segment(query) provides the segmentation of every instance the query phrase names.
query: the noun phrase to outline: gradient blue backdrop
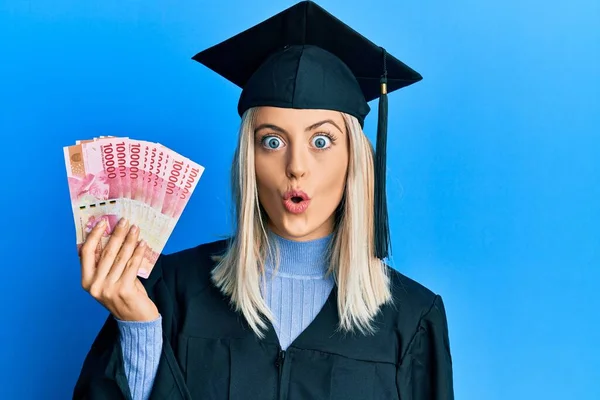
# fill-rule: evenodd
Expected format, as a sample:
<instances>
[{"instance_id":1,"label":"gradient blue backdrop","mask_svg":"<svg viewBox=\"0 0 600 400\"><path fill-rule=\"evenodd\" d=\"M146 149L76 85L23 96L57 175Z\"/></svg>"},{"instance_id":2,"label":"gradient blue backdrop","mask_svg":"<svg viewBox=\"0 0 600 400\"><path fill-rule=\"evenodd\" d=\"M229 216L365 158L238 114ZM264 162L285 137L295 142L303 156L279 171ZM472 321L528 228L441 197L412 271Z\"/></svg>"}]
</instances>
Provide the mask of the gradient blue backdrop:
<instances>
[{"instance_id":1,"label":"gradient blue backdrop","mask_svg":"<svg viewBox=\"0 0 600 400\"><path fill-rule=\"evenodd\" d=\"M374 0L371 7L367 1L325 0L319 3L422 73L425 80L390 97L389 197L394 251L393 266L444 296L448 310L457 400L553 399L600 399L600 342L598 286L600 259L600 3L596 0L546 1L522 0L445 2ZM170 253L229 233L228 170L239 120L235 110L239 89L189 59L193 54L291 5L292 1L39 1L0 1L0 121L3 189L0 204L3 212L0 353L0 399L68 399L84 357L107 312L80 288L79 268L61 146L98 135L123 135L162 143L206 166L206 172L165 250ZM365 126L372 140L375 126L373 113Z\"/></svg>"}]
</instances>

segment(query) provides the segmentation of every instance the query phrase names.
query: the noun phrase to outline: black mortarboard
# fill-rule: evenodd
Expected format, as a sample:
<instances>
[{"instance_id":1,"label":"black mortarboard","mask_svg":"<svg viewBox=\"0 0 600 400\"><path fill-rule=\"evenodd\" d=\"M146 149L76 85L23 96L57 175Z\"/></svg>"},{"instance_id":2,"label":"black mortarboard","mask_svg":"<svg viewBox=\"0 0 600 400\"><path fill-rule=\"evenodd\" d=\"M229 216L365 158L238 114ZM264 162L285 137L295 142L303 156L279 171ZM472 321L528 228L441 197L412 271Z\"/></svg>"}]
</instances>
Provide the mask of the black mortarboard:
<instances>
[{"instance_id":1,"label":"black mortarboard","mask_svg":"<svg viewBox=\"0 0 600 400\"><path fill-rule=\"evenodd\" d=\"M361 35L312 1L303 1L226 40L195 55L193 59L208 67L243 89L238 104L238 111L240 115L253 106L270 106L305 109L324 109L340 111L355 116L362 126L370 109L368 102L379 97L379 114L375 161L375 256L381 259L387 258L390 244L386 197L387 93L405 87L422 79L421 75Z\"/></svg>"}]
</instances>

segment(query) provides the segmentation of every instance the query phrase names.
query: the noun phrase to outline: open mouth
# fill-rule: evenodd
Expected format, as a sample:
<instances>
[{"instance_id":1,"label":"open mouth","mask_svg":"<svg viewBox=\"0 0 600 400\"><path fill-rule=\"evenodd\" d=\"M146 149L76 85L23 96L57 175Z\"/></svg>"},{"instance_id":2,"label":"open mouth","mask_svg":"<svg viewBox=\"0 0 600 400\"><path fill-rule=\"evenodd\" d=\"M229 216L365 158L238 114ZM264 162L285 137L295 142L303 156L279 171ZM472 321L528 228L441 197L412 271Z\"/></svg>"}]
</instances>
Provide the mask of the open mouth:
<instances>
[{"instance_id":1,"label":"open mouth","mask_svg":"<svg viewBox=\"0 0 600 400\"><path fill-rule=\"evenodd\" d=\"M303 192L299 190L290 190L284 194L283 198L283 202L284 206L288 212L295 214L300 214L307 210L311 202L310 197Z\"/></svg>"}]
</instances>

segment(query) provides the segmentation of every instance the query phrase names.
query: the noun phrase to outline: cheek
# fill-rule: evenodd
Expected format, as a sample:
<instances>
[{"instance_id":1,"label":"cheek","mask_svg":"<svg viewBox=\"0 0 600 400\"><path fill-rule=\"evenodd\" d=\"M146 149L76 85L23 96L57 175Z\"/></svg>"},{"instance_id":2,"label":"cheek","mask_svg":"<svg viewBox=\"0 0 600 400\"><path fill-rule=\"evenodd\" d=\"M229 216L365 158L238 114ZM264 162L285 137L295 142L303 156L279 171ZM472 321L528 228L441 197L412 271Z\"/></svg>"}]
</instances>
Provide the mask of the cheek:
<instances>
[{"instance_id":1,"label":"cheek","mask_svg":"<svg viewBox=\"0 0 600 400\"><path fill-rule=\"evenodd\" d=\"M282 167L279 166L276 160L272 159L267 161L265 157L255 156L255 170L259 199L265 208L269 208L269 206L277 195L278 185L281 181Z\"/></svg>"},{"instance_id":2,"label":"cheek","mask_svg":"<svg viewBox=\"0 0 600 400\"><path fill-rule=\"evenodd\" d=\"M335 208L341 199L345 187L347 168L347 159L341 158L330 164L322 167L322 171L324 171L320 177L320 186L322 193L327 195L323 198L326 202L331 203L332 208Z\"/></svg>"},{"instance_id":3,"label":"cheek","mask_svg":"<svg viewBox=\"0 0 600 400\"><path fill-rule=\"evenodd\" d=\"M255 158L255 172L256 176L257 184L268 187L273 185L277 169L278 169L273 160L268 161L265 157L257 156Z\"/></svg>"}]
</instances>

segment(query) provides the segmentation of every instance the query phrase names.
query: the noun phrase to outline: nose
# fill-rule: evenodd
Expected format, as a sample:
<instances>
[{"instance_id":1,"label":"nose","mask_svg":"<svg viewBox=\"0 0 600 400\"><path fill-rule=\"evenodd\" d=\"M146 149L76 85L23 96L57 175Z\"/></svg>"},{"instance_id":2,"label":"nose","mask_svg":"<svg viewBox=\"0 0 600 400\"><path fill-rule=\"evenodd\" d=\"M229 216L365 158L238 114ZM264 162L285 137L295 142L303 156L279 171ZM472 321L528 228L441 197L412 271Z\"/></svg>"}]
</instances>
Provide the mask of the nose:
<instances>
[{"instance_id":1,"label":"nose","mask_svg":"<svg viewBox=\"0 0 600 400\"><path fill-rule=\"evenodd\" d=\"M298 143L290 143L287 162L286 173L289 179L295 179L297 180L306 176L308 171L308 154L309 150L304 146Z\"/></svg>"}]
</instances>

